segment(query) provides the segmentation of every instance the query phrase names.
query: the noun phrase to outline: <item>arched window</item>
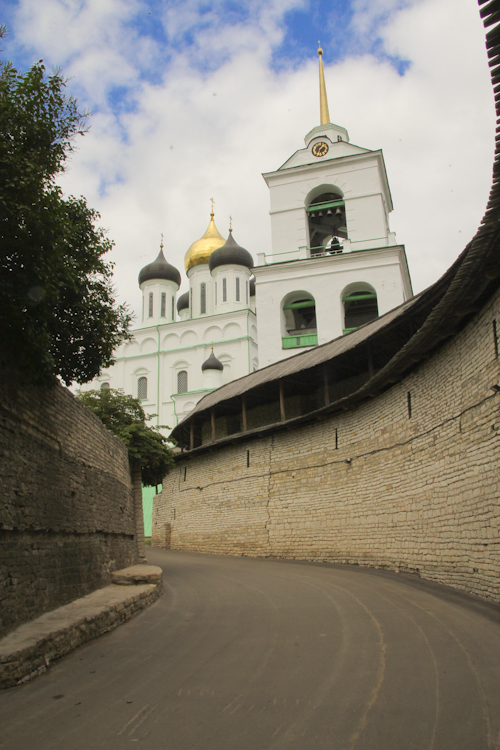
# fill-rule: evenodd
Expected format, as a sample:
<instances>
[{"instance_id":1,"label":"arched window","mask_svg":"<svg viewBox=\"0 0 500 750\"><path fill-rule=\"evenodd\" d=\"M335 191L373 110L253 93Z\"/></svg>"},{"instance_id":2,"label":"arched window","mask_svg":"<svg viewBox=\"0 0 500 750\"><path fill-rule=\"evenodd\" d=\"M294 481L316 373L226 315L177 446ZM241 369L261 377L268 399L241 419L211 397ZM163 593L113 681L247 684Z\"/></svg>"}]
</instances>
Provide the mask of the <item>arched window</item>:
<instances>
[{"instance_id":1,"label":"arched window","mask_svg":"<svg viewBox=\"0 0 500 750\"><path fill-rule=\"evenodd\" d=\"M329 191L325 187L325 191L313 198L307 207L310 255L336 254L342 252L342 239L347 239L346 213L343 197L333 190Z\"/></svg>"},{"instance_id":2,"label":"arched window","mask_svg":"<svg viewBox=\"0 0 500 750\"><path fill-rule=\"evenodd\" d=\"M110 388L110 386L109 382L103 382L100 387L101 390L105 390Z\"/></svg>"},{"instance_id":3,"label":"arched window","mask_svg":"<svg viewBox=\"0 0 500 750\"><path fill-rule=\"evenodd\" d=\"M222 283L222 301L225 302L227 301L227 282L226 278L223 278Z\"/></svg>"},{"instance_id":4,"label":"arched window","mask_svg":"<svg viewBox=\"0 0 500 750\"><path fill-rule=\"evenodd\" d=\"M162 317L166 317L166 293L162 292L161 295L161 309L160 316Z\"/></svg>"},{"instance_id":5,"label":"arched window","mask_svg":"<svg viewBox=\"0 0 500 750\"><path fill-rule=\"evenodd\" d=\"M177 393L184 393L188 392L188 375L187 371L183 370L177 373Z\"/></svg>"},{"instance_id":6,"label":"arched window","mask_svg":"<svg viewBox=\"0 0 500 750\"><path fill-rule=\"evenodd\" d=\"M236 277L235 282L235 297L236 301L240 301L240 278L238 277Z\"/></svg>"},{"instance_id":7,"label":"arched window","mask_svg":"<svg viewBox=\"0 0 500 750\"><path fill-rule=\"evenodd\" d=\"M201 283L200 288L200 314L205 314L206 312L206 283Z\"/></svg>"},{"instance_id":8,"label":"arched window","mask_svg":"<svg viewBox=\"0 0 500 750\"><path fill-rule=\"evenodd\" d=\"M137 385L137 391L138 399L143 400L147 400L147 379L144 375L138 378Z\"/></svg>"},{"instance_id":9,"label":"arched window","mask_svg":"<svg viewBox=\"0 0 500 750\"><path fill-rule=\"evenodd\" d=\"M343 333L346 334L366 323L378 318L378 309L377 296L374 288L365 283L355 285L351 285L344 290L342 297L344 312L344 328Z\"/></svg>"},{"instance_id":10,"label":"arched window","mask_svg":"<svg viewBox=\"0 0 500 750\"><path fill-rule=\"evenodd\" d=\"M149 294L149 317L153 317L153 294L151 291Z\"/></svg>"},{"instance_id":11,"label":"arched window","mask_svg":"<svg viewBox=\"0 0 500 750\"><path fill-rule=\"evenodd\" d=\"M318 343L317 334L316 311L314 298L309 294L305 292L296 292L286 296L282 306L282 311L284 322L285 335L282 338L282 345L284 349L315 345Z\"/></svg>"}]
</instances>

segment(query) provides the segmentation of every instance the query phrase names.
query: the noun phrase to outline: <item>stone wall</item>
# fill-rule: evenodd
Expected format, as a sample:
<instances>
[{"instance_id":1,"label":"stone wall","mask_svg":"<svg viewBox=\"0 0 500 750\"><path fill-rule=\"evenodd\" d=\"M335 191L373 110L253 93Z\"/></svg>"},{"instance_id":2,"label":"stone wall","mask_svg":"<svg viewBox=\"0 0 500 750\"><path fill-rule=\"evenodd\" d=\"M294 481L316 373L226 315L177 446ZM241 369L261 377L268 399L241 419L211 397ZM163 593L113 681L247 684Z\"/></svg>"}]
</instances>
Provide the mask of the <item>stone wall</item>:
<instances>
[{"instance_id":1,"label":"stone wall","mask_svg":"<svg viewBox=\"0 0 500 750\"><path fill-rule=\"evenodd\" d=\"M14 374L2 367L0 377L0 637L22 623L109 583L111 571L136 563L139 559L135 511L126 447L104 427L98 418L76 400L70 392L58 385L52 388L19 388Z\"/></svg>"},{"instance_id":2,"label":"stone wall","mask_svg":"<svg viewBox=\"0 0 500 750\"><path fill-rule=\"evenodd\" d=\"M181 460L164 482L163 491L156 499L153 514L153 545L189 550L221 554L281 557L355 564L406 571L500 601L499 506L500 395L491 388L500 381L498 350L493 321L500 323L500 292L467 327L410 375L384 393L352 410L288 431L280 431L257 440L225 446Z\"/></svg>"}]
</instances>

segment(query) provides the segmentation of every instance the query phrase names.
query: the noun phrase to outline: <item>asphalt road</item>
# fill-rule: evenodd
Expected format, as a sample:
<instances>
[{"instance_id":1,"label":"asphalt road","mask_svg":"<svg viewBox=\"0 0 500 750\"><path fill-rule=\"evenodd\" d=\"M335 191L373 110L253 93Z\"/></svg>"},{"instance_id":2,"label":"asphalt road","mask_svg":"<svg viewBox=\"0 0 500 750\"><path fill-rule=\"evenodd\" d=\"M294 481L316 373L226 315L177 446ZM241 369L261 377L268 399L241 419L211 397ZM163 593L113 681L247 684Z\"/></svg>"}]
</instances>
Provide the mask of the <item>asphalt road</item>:
<instances>
[{"instance_id":1,"label":"asphalt road","mask_svg":"<svg viewBox=\"0 0 500 750\"><path fill-rule=\"evenodd\" d=\"M152 550L148 560L164 569L165 592L160 600L127 624L74 652L32 683L0 694L0 747L10 750L113 750L137 746L154 750L423 750L480 750L500 747L500 608L410 576L350 567L224 557Z\"/></svg>"}]
</instances>

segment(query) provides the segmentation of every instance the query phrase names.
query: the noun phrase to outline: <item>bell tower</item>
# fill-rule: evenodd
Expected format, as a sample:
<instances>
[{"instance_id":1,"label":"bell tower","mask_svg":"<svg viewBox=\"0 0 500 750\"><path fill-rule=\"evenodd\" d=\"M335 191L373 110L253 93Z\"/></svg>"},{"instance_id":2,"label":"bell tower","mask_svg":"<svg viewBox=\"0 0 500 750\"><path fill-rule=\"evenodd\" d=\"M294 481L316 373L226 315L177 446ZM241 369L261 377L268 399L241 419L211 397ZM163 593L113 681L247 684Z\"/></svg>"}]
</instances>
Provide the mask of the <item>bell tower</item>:
<instances>
[{"instance_id":1,"label":"bell tower","mask_svg":"<svg viewBox=\"0 0 500 750\"><path fill-rule=\"evenodd\" d=\"M258 265L255 269L259 335L259 367L263 366L346 333L354 327L346 324L346 296L371 294L377 303L371 306L373 318L386 312L412 296L411 285L404 246L398 245L389 225L389 215L393 207L382 150L373 151L351 143L346 129L330 121L323 63L323 49L318 48L319 66L320 123L305 136L305 147L298 150L277 170L263 175L270 191L271 253L258 255ZM314 303L315 314L301 336L287 322L290 318L290 305L309 304Z\"/></svg>"}]
</instances>

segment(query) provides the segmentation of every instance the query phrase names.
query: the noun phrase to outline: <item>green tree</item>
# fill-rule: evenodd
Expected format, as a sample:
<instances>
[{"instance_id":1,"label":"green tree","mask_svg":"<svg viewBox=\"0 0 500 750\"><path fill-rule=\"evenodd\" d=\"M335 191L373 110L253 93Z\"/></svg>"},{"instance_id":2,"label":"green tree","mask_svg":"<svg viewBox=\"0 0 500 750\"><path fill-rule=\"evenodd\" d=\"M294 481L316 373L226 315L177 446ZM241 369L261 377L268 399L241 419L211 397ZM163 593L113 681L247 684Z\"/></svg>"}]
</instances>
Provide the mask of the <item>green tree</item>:
<instances>
[{"instance_id":1,"label":"green tree","mask_svg":"<svg viewBox=\"0 0 500 750\"><path fill-rule=\"evenodd\" d=\"M146 416L139 400L129 395L125 395L123 390L105 389L88 391L79 395L80 401L97 415L108 429L123 441L128 450L131 464L140 465L143 485L154 486L160 484L165 475L174 464L173 451L168 445L169 441L157 429L150 427L146 424L147 420L153 418Z\"/></svg>"},{"instance_id":2,"label":"green tree","mask_svg":"<svg viewBox=\"0 0 500 750\"><path fill-rule=\"evenodd\" d=\"M99 214L87 206L84 198L64 197L55 180L64 169L76 136L85 132L86 114L79 111L76 100L67 94L64 80L58 72L48 76L41 61L24 74L7 64L2 67L0 79L0 355L12 363L33 382L47 382L57 374L67 384L73 381L87 382L112 362L112 352L119 343L128 337L130 316L125 306L117 306L111 281L113 264L102 259L113 245L96 225Z\"/></svg>"}]
</instances>

